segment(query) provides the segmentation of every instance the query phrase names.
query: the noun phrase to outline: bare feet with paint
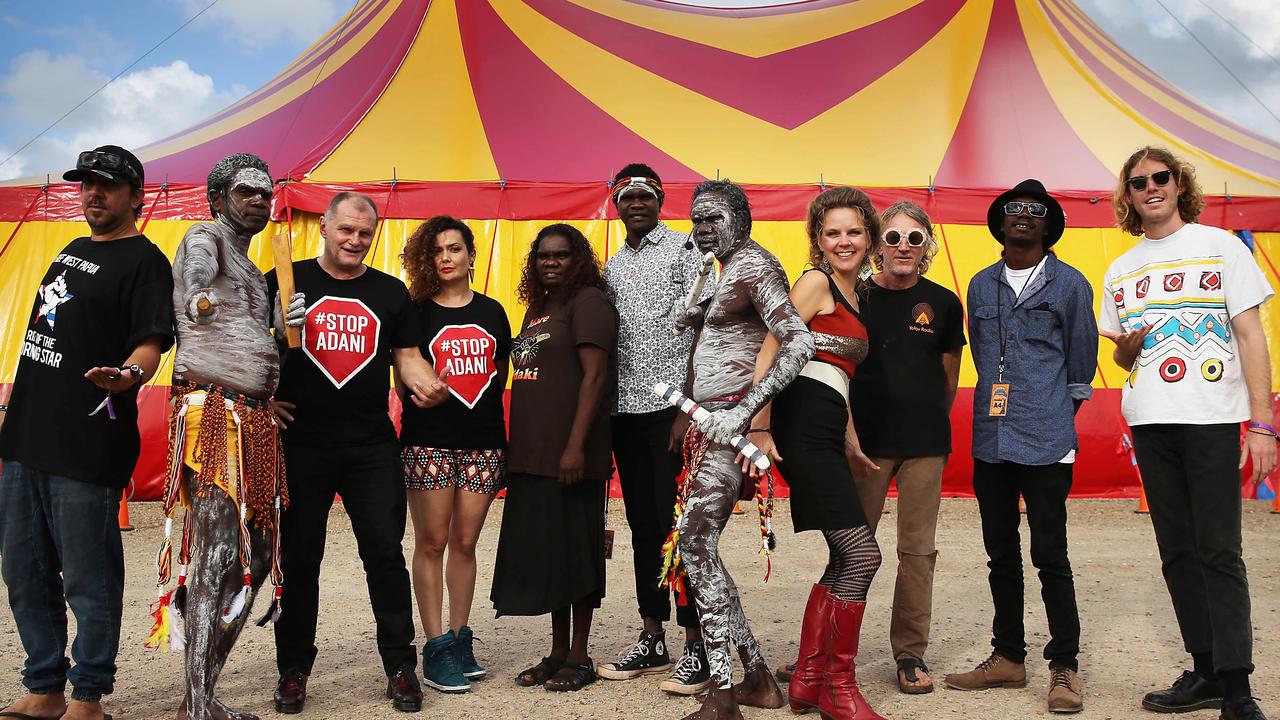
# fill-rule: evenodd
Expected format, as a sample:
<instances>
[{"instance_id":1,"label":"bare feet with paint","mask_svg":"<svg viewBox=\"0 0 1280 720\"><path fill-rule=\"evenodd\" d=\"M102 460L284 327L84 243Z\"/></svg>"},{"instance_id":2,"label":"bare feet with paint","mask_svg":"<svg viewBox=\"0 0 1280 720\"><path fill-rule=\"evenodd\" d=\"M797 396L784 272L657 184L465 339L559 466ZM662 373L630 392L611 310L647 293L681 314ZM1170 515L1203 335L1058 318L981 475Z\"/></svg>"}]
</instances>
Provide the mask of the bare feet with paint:
<instances>
[{"instance_id":1,"label":"bare feet with paint","mask_svg":"<svg viewBox=\"0 0 1280 720\"><path fill-rule=\"evenodd\" d=\"M215 697L209 705L209 713L214 720L259 720L258 716L248 712L235 710L227 706ZM186 709L186 700L184 699L177 712L177 720L188 720Z\"/></svg>"},{"instance_id":2,"label":"bare feet with paint","mask_svg":"<svg viewBox=\"0 0 1280 720\"><path fill-rule=\"evenodd\" d=\"M702 706L696 711L684 717L683 720L745 720L739 708L732 689L714 689L705 695Z\"/></svg>"},{"instance_id":3,"label":"bare feet with paint","mask_svg":"<svg viewBox=\"0 0 1280 720\"><path fill-rule=\"evenodd\" d=\"M735 699L738 704L768 709L774 709L782 707L786 702L786 698L767 666L761 665L745 674L743 680L732 688Z\"/></svg>"}]
</instances>

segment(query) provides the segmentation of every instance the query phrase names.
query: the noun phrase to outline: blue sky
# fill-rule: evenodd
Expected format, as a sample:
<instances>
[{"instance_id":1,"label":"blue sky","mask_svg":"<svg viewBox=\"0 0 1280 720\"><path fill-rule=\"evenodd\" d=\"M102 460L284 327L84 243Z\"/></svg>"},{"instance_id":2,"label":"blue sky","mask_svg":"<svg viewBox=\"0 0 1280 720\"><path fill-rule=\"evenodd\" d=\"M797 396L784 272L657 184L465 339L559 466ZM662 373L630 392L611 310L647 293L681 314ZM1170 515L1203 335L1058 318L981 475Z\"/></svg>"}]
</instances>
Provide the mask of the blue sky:
<instances>
[{"instance_id":1,"label":"blue sky","mask_svg":"<svg viewBox=\"0 0 1280 720\"><path fill-rule=\"evenodd\" d=\"M61 169L79 149L109 141L136 147L186 128L263 84L351 9L352 0L219 0L211 8L0 169L0 179ZM0 0L0 125L0 162L81 100L209 4L209 0L119 0L115 2L80 0ZM1280 3L1251 0L1162 0L1178 21L1157 2L1114 0L1077 0L1078 4L1133 55L1194 96L1233 119L1279 140L1280 80ZM1190 27L1268 107L1255 100L1179 26L1178 20ZM694 4L730 6L760 4L760 0L680 0ZM1209 10L1208 4L1262 47L1255 47Z\"/></svg>"}]
</instances>

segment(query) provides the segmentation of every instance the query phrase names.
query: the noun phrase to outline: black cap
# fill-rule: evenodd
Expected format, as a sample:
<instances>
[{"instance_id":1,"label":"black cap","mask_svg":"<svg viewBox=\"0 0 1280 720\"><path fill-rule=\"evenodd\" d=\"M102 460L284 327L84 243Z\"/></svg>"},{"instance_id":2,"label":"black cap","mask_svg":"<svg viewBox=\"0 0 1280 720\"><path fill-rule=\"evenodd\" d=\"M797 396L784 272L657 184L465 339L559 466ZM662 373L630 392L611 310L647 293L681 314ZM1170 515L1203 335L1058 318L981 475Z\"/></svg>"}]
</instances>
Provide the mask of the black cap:
<instances>
[{"instance_id":1,"label":"black cap","mask_svg":"<svg viewBox=\"0 0 1280 720\"><path fill-rule=\"evenodd\" d=\"M987 211L987 222L989 230L993 237L1003 245L1004 241L1002 226L1004 214L1003 208L1006 203L1018 197L1029 197L1034 198L1046 206L1048 211L1046 217L1046 231L1044 246L1046 250L1061 238L1065 228L1065 214L1060 204L1048 194L1043 184L1036 179L1028 179L1021 182L1012 189L1001 194L993 202Z\"/></svg>"},{"instance_id":2,"label":"black cap","mask_svg":"<svg viewBox=\"0 0 1280 720\"><path fill-rule=\"evenodd\" d=\"M82 152L78 158L76 168L63 173L63 179L72 182L79 182L89 173L99 176L117 183L126 184L139 189L145 184L145 179L143 165L133 153L119 146L113 145L104 145L87 152ZM128 170L118 162L113 162L94 157L98 155L110 156L128 166Z\"/></svg>"}]
</instances>

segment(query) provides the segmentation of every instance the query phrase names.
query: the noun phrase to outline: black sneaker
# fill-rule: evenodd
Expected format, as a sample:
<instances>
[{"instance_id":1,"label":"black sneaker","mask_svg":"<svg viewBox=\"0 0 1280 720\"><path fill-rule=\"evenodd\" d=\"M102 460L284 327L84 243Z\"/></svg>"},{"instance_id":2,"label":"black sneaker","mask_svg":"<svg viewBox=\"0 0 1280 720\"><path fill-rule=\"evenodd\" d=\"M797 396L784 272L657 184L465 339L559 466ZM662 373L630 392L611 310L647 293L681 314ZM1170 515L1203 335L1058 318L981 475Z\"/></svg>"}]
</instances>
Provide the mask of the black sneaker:
<instances>
[{"instance_id":1,"label":"black sneaker","mask_svg":"<svg viewBox=\"0 0 1280 720\"><path fill-rule=\"evenodd\" d=\"M671 694L682 695L695 695L705 691L710 685L710 678L703 640L697 640L686 644L684 653L669 676L661 682L660 689Z\"/></svg>"},{"instance_id":2,"label":"black sneaker","mask_svg":"<svg viewBox=\"0 0 1280 720\"><path fill-rule=\"evenodd\" d=\"M628 680L647 674L664 672L672 666L665 643L664 635L642 631L637 642L616 661L598 666L596 672L600 677L611 680Z\"/></svg>"},{"instance_id":3,"label":"black sneaker","mask_svg":"<svg viewBox=\"0 0 1280 720\"><path fill-rule=\"evenodd\" d=\"M1255 698L1248 697L1224 702L1219 720L1267 720L1256 702Z\"/></svg>"},{"instance_id":4,"label":"black sneaker","mask_svg":"<svg viewBox=\"0 0 1280 720\"><path fill-rule=\"evenodd\" d=\"M1168 689L1147 693L1142 700L1142 707L1151 711L1163 713L1181 713L1207 708L1221 708L1223 701L1222 691L1219 684L1191 671L1185 671Z\"/></svg>"}]
</instances>

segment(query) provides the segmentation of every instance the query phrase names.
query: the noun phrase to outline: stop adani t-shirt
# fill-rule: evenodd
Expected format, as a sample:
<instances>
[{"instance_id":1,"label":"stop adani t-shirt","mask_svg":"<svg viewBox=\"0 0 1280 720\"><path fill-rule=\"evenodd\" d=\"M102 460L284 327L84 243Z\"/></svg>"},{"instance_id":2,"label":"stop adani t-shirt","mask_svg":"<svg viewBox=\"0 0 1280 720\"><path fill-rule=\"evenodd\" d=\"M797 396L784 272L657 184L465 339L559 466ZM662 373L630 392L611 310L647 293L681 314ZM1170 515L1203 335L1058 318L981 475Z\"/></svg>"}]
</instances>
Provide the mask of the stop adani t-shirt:
<instances>
[{"instance_id":1,"label":"stop adani t-shirt","mask_svg":"<svg viewBox=\"0 0 1280 720\"><path fill-rule=\"evenodd\" d=\"M395 440L395 429L387 413L393 348L413 348L422 342L422 330L415 307L402 280L372 268L353 279L337 279L328 274L315 259L294 262L295 291L305 294L307 310L302 332L302 347L287 352L276 399L296 404L294 419L282 433L286 443L305 446L360 445ZM270 296L277 302L278 282L274 268L266 275Z\"/></svg>"},{"instance_id":2,"label":"stop adani t-shirt","mask_svg":"<svg viewBox=\"0 0 1280 720\"><path fill-rule=\"evenodd\" d=\"M0 438L0 457L40 471L98 485L124 488L131 478L140 450L137 401L138 385L112 396L113 419L105 408L90 416L108 394L83 376L90 368L120 366L141 342L151 336L162 337L162 351L173 344L172 273L168 259L143 235L108 241L96 242L85 236L74 240L56 257L43 278L22 329L23 339L10 405Z\"/></svg>"}]
</instances>

